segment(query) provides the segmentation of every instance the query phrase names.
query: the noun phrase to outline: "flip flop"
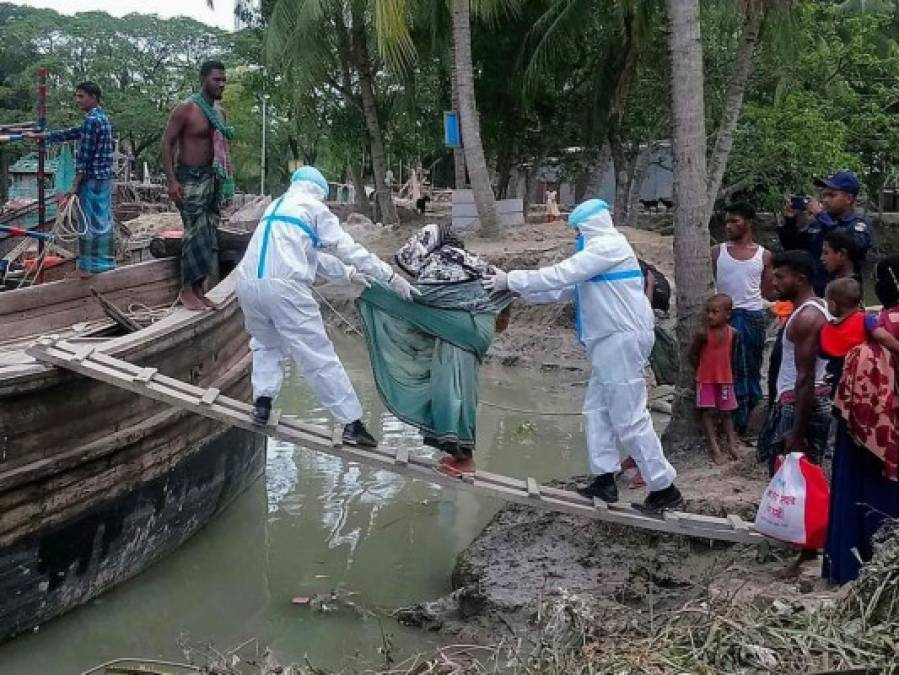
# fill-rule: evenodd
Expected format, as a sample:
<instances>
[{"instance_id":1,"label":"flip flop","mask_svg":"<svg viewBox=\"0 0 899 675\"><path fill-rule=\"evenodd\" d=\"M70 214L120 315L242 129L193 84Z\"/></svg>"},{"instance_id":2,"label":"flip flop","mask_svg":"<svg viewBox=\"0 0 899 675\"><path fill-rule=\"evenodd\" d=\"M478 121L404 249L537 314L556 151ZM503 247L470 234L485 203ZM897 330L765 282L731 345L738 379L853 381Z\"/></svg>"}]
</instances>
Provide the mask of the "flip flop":
<instances>
[{"instance_id":1,"label":"flip flop","mask_svg":"<svg viewBox=\"0 0 899 675\"><path fill-rule=\"evenodd\" d=\"M475 474L475 470L467 471L469 470L462 470L455 467L453 463L444 463L435 467L435 472L452 477L457 478L473 477Z\"/></svg>"}]
</instances>

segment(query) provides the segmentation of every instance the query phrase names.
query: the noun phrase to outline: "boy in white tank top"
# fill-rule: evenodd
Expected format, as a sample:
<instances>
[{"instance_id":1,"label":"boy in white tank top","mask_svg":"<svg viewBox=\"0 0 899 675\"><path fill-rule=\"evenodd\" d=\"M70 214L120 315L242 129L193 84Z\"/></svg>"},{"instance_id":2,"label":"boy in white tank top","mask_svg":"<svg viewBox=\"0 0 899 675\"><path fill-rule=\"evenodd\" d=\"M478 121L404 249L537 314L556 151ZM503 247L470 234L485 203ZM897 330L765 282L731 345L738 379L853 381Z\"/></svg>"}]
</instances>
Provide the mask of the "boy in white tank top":
<instances>
[{"instance_id":1,"label":"boy in white tank top","mask_svg":"<svg viewBox=\"0 0 899 675\"><path fill-rule=\"evenodd\" d=\"M756 212L749 203L739 202L727 206L725 213L725 230L727 241L711 248L711 259L718 293L730 296L733 302L731 324L738 334L733 363L734 391L739 406L733 415L736 432L745 434L752 410L762 398L761 374L768 318L765 308L765 299L773 299L771 253L753 240L752 225Z\"/></svg>"}]
</instances>

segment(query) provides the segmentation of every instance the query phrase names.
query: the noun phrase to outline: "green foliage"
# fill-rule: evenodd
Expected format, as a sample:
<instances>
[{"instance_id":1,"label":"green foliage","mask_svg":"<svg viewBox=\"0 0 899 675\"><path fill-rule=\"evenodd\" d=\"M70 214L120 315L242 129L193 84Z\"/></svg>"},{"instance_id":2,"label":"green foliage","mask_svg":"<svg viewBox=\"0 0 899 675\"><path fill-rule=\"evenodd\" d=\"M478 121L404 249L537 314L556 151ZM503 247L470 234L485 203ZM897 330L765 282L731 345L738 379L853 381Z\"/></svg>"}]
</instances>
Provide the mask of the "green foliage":
<instances>
[{"instance_id":1,"label":"green foliage","mask_svg":"<svg viewBox=\"0 0 899 675\"><path fill-rule=\"evenodd\" d=\"M899 154L899 57L897 11L894 3L869 3L864 9L853 3L832 4L807 1L796 3L788 29L792 42L792 50L779 49L770 38L760 51L756 76L743 113L725 183L744 185L763 205L774 209L782 203L784 194L810 191L813 178L844 167L859 171L870 197L875 197L885 181L898 179L896 158Z\"/></svg>"},{"instance_id":2,"label":"green foliage","mask_svg":"<svg viewBox=\"0 0 899 675\"><path fill-rule=\"evenodd\" d=\"M88 12L69 17L52 11L5 5L0 6L0 113L4 119L35 118L34 104L37 66L49 68L49 117L51 126L78 125L82 114L71 105L74 88L81 80L97 81L103 92L103 105L108 111L118 134L139 161L145 160L155 167L158 157L157 147L171 107L196 89L199 63L209 58L221 57L229 51L228 38L222 31L190 19L182 18L164 20L154 16L132 14L118 19L101 12Z\"/></svg>"}]
</instances>

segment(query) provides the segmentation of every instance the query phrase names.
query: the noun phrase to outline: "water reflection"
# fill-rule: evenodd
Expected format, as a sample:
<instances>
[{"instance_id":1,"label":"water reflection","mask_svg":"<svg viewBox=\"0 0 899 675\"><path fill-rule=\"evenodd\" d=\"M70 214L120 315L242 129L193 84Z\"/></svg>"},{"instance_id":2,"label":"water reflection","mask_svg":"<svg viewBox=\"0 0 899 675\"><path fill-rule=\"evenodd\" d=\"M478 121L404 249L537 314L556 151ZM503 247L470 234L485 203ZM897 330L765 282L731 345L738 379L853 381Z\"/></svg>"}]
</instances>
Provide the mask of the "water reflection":
<instances>
[{"instance_id":1,"label":"water reflection","mask_svg":"<svg viewBox=\"0 0 899 675\"><path fill-rule=\"evenodd\" d=\"M269 443L266 476L203 531L151 569L97 601L0 648L0 673L22 675L69 674L121 655L183 660L175 641L182 632L225 649L254 636L270 646L283 662L302 661L306 654L316 666L335 667L356 655L374 659L383 629L393 634L399 655L432 649L437 637L400 627L383 611L447 593L455 556L468 544L501 505L495 500L438 486L276 442ZM479 410L478 462L486 469L543 480L585 471L586 465L580 417L536 417L484 407ZM552 374L486 367L482 372L482 398L525 409L578 410L583 389L558 386ZM355 337L337 342L366 412L366 423L387 448L408 447L412 452L434 454L422 445L417 431L388 415L373 388L365 351ZM276 405L310 423L328 424L327 415L292 372ZM337 589L374 614L360 615L349 608L325 615L290 603L294 596L329 592Z\"/></svg>"}]
</instances>

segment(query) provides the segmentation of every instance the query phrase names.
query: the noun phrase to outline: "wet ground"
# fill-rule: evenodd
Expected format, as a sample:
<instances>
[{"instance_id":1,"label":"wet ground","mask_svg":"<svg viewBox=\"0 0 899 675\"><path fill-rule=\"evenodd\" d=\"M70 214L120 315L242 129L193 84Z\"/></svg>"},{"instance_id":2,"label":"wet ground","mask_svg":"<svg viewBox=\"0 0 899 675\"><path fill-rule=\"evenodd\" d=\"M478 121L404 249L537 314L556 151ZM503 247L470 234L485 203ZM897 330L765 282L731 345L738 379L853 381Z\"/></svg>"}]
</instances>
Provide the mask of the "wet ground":
<instances>
[{"instance_id":1,"label":"wet ground","mask_svg":"<svg viewBox=\"0 0 899 675\"><path fill-rule=\"evenodd\" d=\"M185 660L177 642L182 634L195 645L210 641L221 651L254 637L271 646L281 662L301 661L307 655L313 664L330 668L351 662L359 652L367 661L376 656L383 632L391 635L397 656L430 650L442 637L401 626L388 613L391 609L447 594L457 555L468 546L502 505L498 501L415 481L275 442L269 446L267 475L182 548L137 577L78 610L0 646L0 674L47 675L78 673L105 660L128 656ZM483 468L542 480L585 473L586 465L580 416L538 417L483 407L479 412L479 458ZM579 411L583 387L561 384L562 374L490 366L482 370L482 398L518 408L560 411ZM337 342L367 412L366 421L387 446L405 445L425 454L416 431L398 422L385 411L372 386L368 363L360 338L343 337ZM296 376L290 376L278 404L286 411L303 411L307 421L325 422L325 414ZM293 597L327 594L334 588L340 593L333 612L290 604Z\"/></svg>"}]
</instances>

